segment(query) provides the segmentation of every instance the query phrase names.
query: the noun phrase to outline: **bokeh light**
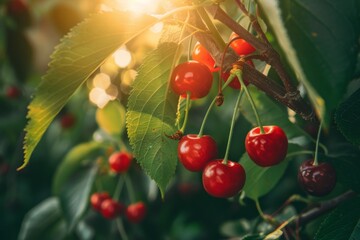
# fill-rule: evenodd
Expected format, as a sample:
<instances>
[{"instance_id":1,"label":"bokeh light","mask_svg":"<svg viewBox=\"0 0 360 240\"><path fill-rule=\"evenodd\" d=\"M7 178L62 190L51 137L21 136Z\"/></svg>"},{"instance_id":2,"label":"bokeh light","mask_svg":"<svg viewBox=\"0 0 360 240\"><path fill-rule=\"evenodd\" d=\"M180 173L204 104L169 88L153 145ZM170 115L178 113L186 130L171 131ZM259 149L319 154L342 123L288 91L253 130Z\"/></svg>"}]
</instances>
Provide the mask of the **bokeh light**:
<instances>
[{"instance_id":1,"label":"bokeh light","mask_svg":"<svg viewBox=\"0 0 360 240\"><path fill-rule=\"evenodd\" d=\"M113 54L114 60L116 64L118 67L123 68L127 67L131 62L132 61L132 57L130 52L125 48L127 47L121 47Z\"/></svg>"}]
</instances>

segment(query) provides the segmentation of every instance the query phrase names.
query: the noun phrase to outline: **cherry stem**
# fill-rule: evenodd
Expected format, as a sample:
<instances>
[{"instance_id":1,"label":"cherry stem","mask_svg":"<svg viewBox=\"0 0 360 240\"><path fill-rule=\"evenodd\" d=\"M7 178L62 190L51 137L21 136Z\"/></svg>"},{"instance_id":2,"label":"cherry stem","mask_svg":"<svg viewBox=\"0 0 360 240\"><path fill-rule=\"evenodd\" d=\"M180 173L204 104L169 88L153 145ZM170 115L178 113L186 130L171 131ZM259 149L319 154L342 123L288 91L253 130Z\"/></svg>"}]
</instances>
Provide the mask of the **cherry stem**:
<instances>
[{"instance_id":1,"label":"cherry stem","mask_svg":"<svg viewBox=\"0 0 360 240\"><path fill-rule=\"evenodd\" d=\"M265 134L265 131L262 124L253 100L249 91L242 78L242 72L238 69L237 68L234 72L238 78L240 82L242 90L243 89L244 89L248 99L252 108L258 125L260 129L260 133L263 134Z\"/></svg>"},{"instance_id":2,"label":"cherry stem","mask_svg":"<svg viewBox=\"0 0 360 240\"><path fill-rule=\"evenodd\" d=\"M216 97L215 97L212 102L211 102L203 119L198 135L198 137L202 137L204 128L209 114L211 110L215 104L216 100ZM222 90L224 90L235 77L235 75L234 74L230 74L230 75L225 83L222 87Z\"/></svg>"},{"instance_id":3,"label":"cherry stem","mask_svg":"<svg viewBox=\"0 0 360 240\"><path fill-rule=\"evenodd\" d=\"M120 195L122 191L125 181L125 176L121 175L120 175L116 186L114 194L113 193L113 198L114 200L118 200L120 197Z\"/></svg>"},{"instance_id":4,"label":"cherry stem","mask_svg":"<svg viewBox=\"0 0 360 240\"><path fill-rule=\"evenodd\" d=\"M198 9L197 7L197 11L208 28L211 32L214 38L214 39L219 47L221 47L221 49L224 49L226 45L224 41L216 28L212 21L209 17L207 13L203 7L199 7Z\"/></svg>"},{"instance_id":5,"label":"cherry stem","mask_svg":"<svg viewBox=\"0 0 360 240\"><path fill-rule=\"evenodd\" d=\"M222 162L226 165L228 160L228 158L231 142L232 137L233 133L233 131L235 123L236 116L238 112L238 110L242 95L243 95L243 90L241 87L241 91L240 89L238 96L234 109L231 123L230 128L226 150L224 158Z\"/></svg>"},{"instance_id":6,"label":"cherry stem","mask_svg":"<svg viewBox=\"0 0 360 240\"><path fill-rule=\"evenodd\" d=\"M129 198L130 202L134 203L136 200L136 199L133 186L131 180L129 176L125 176L125 183L129 194Z\"/></svg>"},{"instance_id":7,"label":"cherry stem","mask_svg":"<svg viewBox=\"0 0 360 240\"><path fill-rule=\"evenodd\" d=\"M255 201L256 208L261 218L265 221L269 223L274 226L278 225L277 221L272 217L268 215L264 214L264 212L263 212L258 199L253 200Z\"/></svg>"},{"instance_id":8,"label":"cherry stem","mask_svg":"<svg viewBox=\"0 0 360 240\"><path fill-rule=\"evenodd\" d=\"M318 165L318 151L320 138L322 127L323 120L322 122L321 120L318 130L316 142L315 153L313 165L316 166Z\"/></svg>"},{"instance_id":9,"label":"cherry stem","mask_svg":"<svg viewBox=\"0 0 360 240\"><path fill-rule=\"evenodd\" d=\"M118 217L116 220L117 229L118 229L121 239L126 240L128 240L129 239L126 233L123 223L122 219Z\"/></svg>"},{"instance_id":10,"label":"cherry stem","mask_svg":"<svg viewBox=\"0 0 360 240\"><path fill-rule=\"evenodd\" d=\"M191 57L192 44L193 40L193 36L191 36L189 41L188 50L188 54L187 58L189 58L186 60L190 61Z\"/></svg>"},{"instance_id":11,"label":"cherry stem","mask_svg":"<svg viewBox=\"0 0 360 240\"><path fill-rule=\"evenodd\" d=\"M180 130L183 134L184 133L186 126L188 118L188 116L190 105L190 92L187 92L186 95L186 101L185 112L184 121L182 126Z\"/></svg>"}]
</instances>

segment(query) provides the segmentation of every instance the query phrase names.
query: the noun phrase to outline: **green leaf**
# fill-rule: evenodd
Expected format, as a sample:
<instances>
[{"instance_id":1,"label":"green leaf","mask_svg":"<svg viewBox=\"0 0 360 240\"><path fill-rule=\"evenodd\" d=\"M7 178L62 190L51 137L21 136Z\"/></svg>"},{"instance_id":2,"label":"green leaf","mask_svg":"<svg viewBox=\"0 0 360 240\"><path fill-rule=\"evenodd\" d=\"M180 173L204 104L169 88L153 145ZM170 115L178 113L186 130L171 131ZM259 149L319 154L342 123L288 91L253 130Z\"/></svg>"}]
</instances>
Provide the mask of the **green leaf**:
<instances>
[{"instance_id":1,"label":"green leaf","mask_svg":"<svg viewBox=\"0 0 360 240\"><path fill-rule=\"evenodd\" d=\"M55 195L60 195L61 190L64 186L69 180L82 166L86 165L88 161L93 161L99 157L105 155L106 145L102 143L94 142L88 142L90 143L85 143L78 145L71 149L62 162L59 167L58 167L54 177L53 182L52 190Z\"/></svg>"},{"instance_id":2,"label":"green leaf","mask_svg":"<svg viewBox=\"0 0 360 240\"><path fill-rule=\"evenodd\" d=\"M240 162L244 168L246 173L246 180L245 185L243 189L245 192L246 196L254 200L258 199L260 197L265 195L271 191L277 184L284 174L287 167L292 156L296 155L296 152L301 151L301 147L297 145L293 144L289 144L288 150L288 154L285 160L281 163L277 165L270 167L261 167L255 164L249 157L247 153L244 154L241 159Z\"/></svg>"},{"instance_id":3,"label":"green leaf","mask_svg":"<svg viewBox=\"0 0 360 240\"><path fill-rule=\"evenodd\" d=\"M356 225L349 239L350 240L356 240L360 239L360 218Z\"/></svg>"},{"instance_id":4,"label":"green leaf","mask_svg":"<svg viewBox=\"0 0 360 240\"><path fill-rule=\"evenodd\" d=\"M127 117L127 127L129 139L136 158L144 170L151 178L155 180L163 196L167 185L175 171L177 163L177 142L168 138L165 134L171 135L177 130L174 126L176 117L178 97L172 93L169 87L169 79L173 63L177 61L179 57L177 53L180 46L174 43L163 43L148 56L144 60L144 62L139 69L137 78L135 80L129 99Z\"/></svg>"},{"instance_id":5,"label":"green leaf","mask_svg":"<svg viewBox=\"0 0 360 240\"><path fill-rule=\"evenodd\" d=\"M360 145L360 89L359 89L354 93L344 102L338 107L335 118L337 124L339 128L342 133L347 139L349 141L355 144Z\"/></svg>"},{"instance_id":6,"label":"green leaf","mask_svg":"<svg viewBox=\"0 0 360 240\"><path fill-rule=\"evenodd\" d=\"M359 162L360 157L360 153L358 150L345 152L343 151L347 149L347 146L343 145L345 146L341 146L342 152L340 149L337 153L340 155L336 156L325 156L323 160L329 161L334 167L336 169L338 182L345 186L346 186L355 191L360 193L360 160Z\"/></svg>"},{"instance_id":7,"label":"green leaf","mask_svg":"<svg viewBox=\"0 0 360 240\"><path fill-rule=\"evenodd\" d=\"M18 239L21 240L32 240L36 239L51 240L60 240L65 238L66 234L66 222L62 217L62 213L60 207L59 201L56 197L52 197L45 200L36 206L27 213L22 223L19 234Z\"/></svg>"},{"instance_id":8,"label":"green leaf","mask_svg":"<svg viewBox=\"0 0 360 240\"><path fill-rule=\"evenodd\" d=\"M304 136L308 139L312 138L297 125L290 122L288 118L288 114L286 108L285 108L272 100L264 93L258 90L253 87L249 86L250 91L263 125L276 125L280 127L284 130L286 134L288 139ZM240 109L245 118L251 123L256 124L256 119L253 111L249 102L247 98L243 99L241 104Z\"/></svg>"},{"instance_id":9,"label":"green leaf","mask_svg":"<svg viewBox=\"0 0 360 240\"><path fill-rule=\"evenodd\" d=\"M63 210L65 218L68 224L68 231L72 231L83 215L88 205L91 191L94 181L96 177L97 169L97 165L87 166L80 169L72 176L68 180L63 186L59 195L60 199L61 206Z\"/></svg>"},{"instance_id":10,"label":"green leaf","mask_svg":"<svg viewBox=\"0 0 360 240\"><path fill-rule=\"evenodd\" d=\"M123 131L125 128L125 108L117 101L111 101L103 108L102 109L98 108L96 112L96 120L101 129L103 129L107 134L112 135L120 135Z\"/></svg>"},{"instance_id":11,"label":"green leaf","mask_svg":"<svg viewBox=\"0 0 360 240\"><path fill-rule=\"evenodd\" d=\"M359 235L359 230L358 226L360 213L360 198L354 198L356 199L349 200L342 204L330 213L321 224L313 240L347 240L354 236ZM357 237L352 239L358 239Z\"/></svg>"},{"instance_id":12,"label":"green leaf","mask_svg":"<svg viewBox=\"0 0 360 240\"><path fill-rule=\"evenodd\" d=\"M355 67L359 33L357 13L359 9L357 4L357 0L350 0L345 2L341 0L326 1L298 0L284 0L280 1L270 0L260 0L259 3L267 19L267 24L271 27L284 54L283 54L293 70L297 78L305 87L309 95L311 101L318 115L325 120L326 125L329 123L331 111L335 108L345 92L346 88L354 73Z\"/></svg>"},{"instance_id":13,"label":"green leaf","mask_svg":"<svg viewBox=\"0 0 360 240\"><path fill-rule=\"evenodd\" d=\"M73 28L69 34L63 38L60 44L52 55L52 59L47 73L44 77L32 101L29 106L28 117L29 121L25 129L26 132L24 146L24 161L23 165L19 167L19 170L25 167L29 160L33 151L44 133L54 118L64 106L69 99L74 93L97 68L115 51L122 45L153 25L157 20L152 17L144 15L133 15L128 12L113 12L111 13L103 13L94 15L77 26Z\"/></svg>"}]
</instances>

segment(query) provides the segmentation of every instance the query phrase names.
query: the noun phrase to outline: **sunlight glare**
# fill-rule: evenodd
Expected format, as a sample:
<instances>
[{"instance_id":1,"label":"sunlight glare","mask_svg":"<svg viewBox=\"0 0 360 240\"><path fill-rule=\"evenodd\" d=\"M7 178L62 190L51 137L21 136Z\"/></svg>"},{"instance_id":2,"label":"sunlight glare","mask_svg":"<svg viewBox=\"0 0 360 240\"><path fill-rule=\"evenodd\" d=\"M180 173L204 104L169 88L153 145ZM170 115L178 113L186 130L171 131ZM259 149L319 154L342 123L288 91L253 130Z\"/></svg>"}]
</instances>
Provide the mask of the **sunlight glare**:
<instances>
[{"instance_id":1,"label":"sunlight glare","mask_svg":"<svg viewBox=\"0 0 360 240\"><path fill-rule=\"evenodd\" d=\"M89 96L90 101L96 105L97 105L98 108L102 108L110 101L110 97L109 96L105 91L104 89L100 88L94 88L90 91Z\"/></svg>"},{"instance_id":2,"label":"sunlight glare","mask_svg":"<svg viewBox=\"0 0 360 240\"><path fill-rule=\"evenodd\" d=\"M159 1L160 0L130 0L132 1L126 0L115 0L118 6L118 9L127 10L137 13L149 13L147 14L155 13L158 7Z\"/></svg>"},{"instance_id":3,"label":"sunlight glare","mask_svg":"<svg viewBox=\"0 0 360 240\"><path fill-rule=\"evenodd\" d=\"M127 67L131 62L132 61L132 57L130 52L124 47L121 47L113 54L114 60L116 64L118 67L123 68Z\"/></svg>"},{"instance_id":4,"label":"sunlight glare","mask_svg":"<svg viewBox=\"0 0 360 240\"><path fill-rule=\"evenodd\" d=\"M93 82L94 87L103 89L107 89L110 85L111 83L110 76L104 73L99 73L94 77Z\"/></svg>"}]
</instances>

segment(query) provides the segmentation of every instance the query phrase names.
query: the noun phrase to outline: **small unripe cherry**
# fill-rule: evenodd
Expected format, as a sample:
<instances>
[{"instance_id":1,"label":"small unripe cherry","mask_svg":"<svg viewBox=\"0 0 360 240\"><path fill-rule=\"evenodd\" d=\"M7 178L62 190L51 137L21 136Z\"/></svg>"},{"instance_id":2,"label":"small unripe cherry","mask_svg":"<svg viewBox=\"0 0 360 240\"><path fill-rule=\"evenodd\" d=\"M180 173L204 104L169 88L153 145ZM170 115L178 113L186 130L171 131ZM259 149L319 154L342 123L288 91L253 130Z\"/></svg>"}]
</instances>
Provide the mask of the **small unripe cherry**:
<instances>
[{"instance_id":1,"label":"small unripe cherry","mask_svg":"<svg viewBox=\"0 0 360 240\"><path fill-rule=\"evenodd\" d=\"M11 99L16 99L20 97L21 96L21 92L19 88L15 86L11 86L7 88L6 91L6 96Z\"/></svg>"},{"instance_id":2,"label":"small unripe cherry","mask_svg":"<svg viewBox=\"0 0 360 240\"><path fill-rule=\"evenodd\" d=\"M127 172L131 164L133 157L134 156L130 153L123 151L121 152L116 152L112 154L109 158L109 162L110 168L111 171L117 173L122 173Z\"/></svg>"},{"instance_id":3,"label":"small unripe cherry","mask_svg":"<svg viewBox=\"0 0 360 240\"><path fill-rule=\"evenodd\" d=\"M75 116L71 113L67 113L63 115L60 120L61 127L64 129L69 129L73 127L76 121L76 120Z\"/></svg>"}]
</instances>

